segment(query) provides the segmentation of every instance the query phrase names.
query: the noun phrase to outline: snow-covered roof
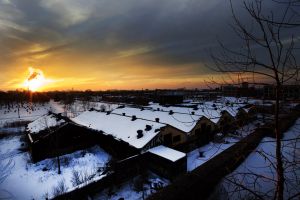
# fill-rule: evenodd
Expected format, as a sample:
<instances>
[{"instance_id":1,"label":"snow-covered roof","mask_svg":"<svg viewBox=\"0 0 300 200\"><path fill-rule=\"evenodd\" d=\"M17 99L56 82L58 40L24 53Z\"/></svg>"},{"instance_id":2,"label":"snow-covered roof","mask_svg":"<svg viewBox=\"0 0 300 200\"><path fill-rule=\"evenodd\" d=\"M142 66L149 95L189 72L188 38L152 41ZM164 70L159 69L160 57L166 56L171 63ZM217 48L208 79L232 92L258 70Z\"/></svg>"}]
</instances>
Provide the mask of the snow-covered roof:
<instances>
[{"instance_id":1,"label":"snow-covered roof","mask_svg":"<svg viewBox=\"0 0 300 200\"><path fill-rule=\"evenodd\" d=\"M28 124L26 130L30 133L38 133L41 131L45 130L49 128L58 126L66 122L64 119L62 119L58 118L55 114L48 114L43 116Z\"/></svg>"},{"instance_id":2,"label":"snow-covered roof","mask_svg":"<svg viewBox=\"0 0 300 200\"><path fill-rule=\"evenodd\" d=\"M132 117L124 116L112 113L108 114L103 112L95 111L87 111L70 120L76 123L97 131L103 131L103 134L111 135L118 139L126 142L135 147L139 149L142 148L150 141L159 133L159 129L165 126L164 124L145 120L139 119L132 120ZM138 138L138 130L142 130L142 136Z\"/></svg>"},{"instance_id":3,"label":"snow-covered roof","mask_svg":"<svg viewBox=\"0 0 300 200\"><path fill-rule=\"evenodd\" d=\"M189 132L193 129L197 122L201 117L196 115L177 113L169 114L169 112L163 111L158 111L147 109L141 110L143 109L128 107L124 107L126 108L119 108L114 110L113 113L121 114L126 113L124 114L128 116L132 116L134 115L138 118L154 121L158 118L159 118L159 122L163 123L168 124L176 128L185 132Z\"/></svg>"},{"instance_id":4,"label":"snow-covered roof","mask_svg":"<svg viewBox=\"0 0 300 200\"><path fill-rule=\"evenodd\" d=\"M181 152L167 147L162 145L155 147L148 150L148 152L149 152L174 162L180 159L185 157L186 155L186 154Z\"/></svg>"},{"instance_id":5,"label":"snow-covered roof","mask_svg":"<svg viewBox=\"0 0 300 200\"><path fill-rule=\"evenodd\" d=\"M227 111L232 117L236 116L240 108L244 107L246 105L242 103L235 103L229 104L218 102L208 101L201 104L196 105L198 109L194 110L196 109L189 107L179 107L173 106L165 107L158 104L151 104L148 108L156 110L164 111L168 111L172 110L174 112L179 113L183 113L191 115L193 113L196 115L203 116L209 119L215 123L217 123L221 117L222 115L222 111Z\"/></svg>"}]
</instances>

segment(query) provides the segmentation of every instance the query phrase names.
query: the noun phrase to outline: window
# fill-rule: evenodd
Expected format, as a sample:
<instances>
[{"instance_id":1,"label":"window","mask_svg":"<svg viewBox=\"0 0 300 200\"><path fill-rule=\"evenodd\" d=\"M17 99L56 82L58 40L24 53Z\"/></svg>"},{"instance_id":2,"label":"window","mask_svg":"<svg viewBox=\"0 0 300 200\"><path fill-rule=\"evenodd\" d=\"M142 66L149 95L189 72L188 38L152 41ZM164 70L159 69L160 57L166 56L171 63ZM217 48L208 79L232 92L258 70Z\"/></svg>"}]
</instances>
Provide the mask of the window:
<instances>
[{"instance_id":1,"label":"window","mask_svg":"<svg viewBox=\"0 0 300 200\"><path fill-rule=\"evenodd\" d=\"M178 142L182 139L181 138L180 135L177 135L173 137L173 143Z\"/></svg>"}]
</instances>

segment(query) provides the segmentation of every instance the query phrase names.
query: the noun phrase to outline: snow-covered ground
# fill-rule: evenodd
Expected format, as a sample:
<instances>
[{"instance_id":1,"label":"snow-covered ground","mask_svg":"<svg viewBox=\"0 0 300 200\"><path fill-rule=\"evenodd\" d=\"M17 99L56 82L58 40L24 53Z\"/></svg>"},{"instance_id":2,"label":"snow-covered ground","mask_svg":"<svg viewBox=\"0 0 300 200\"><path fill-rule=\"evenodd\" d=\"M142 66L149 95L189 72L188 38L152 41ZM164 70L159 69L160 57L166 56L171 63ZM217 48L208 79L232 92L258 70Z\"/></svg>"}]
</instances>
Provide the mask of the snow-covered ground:
<instances>
[{"instance_id":1,"label":"snow-covered ground","mask_svg":"<svg viewBox=\"0 0 300 200\"><path fill-rule=\"evenodd\" d=\"M57 165L56 159L47 159L34 164L31 162L29 153L21 151L22 144L20 136L7 137L0 140L0 169L2 169L0 172L0 197L9 197L13 199L20 199L24 200L29 199L45 199L45 197L53 198L54 188L63 182L66 191L74 190L77 186L73 186L72 179L74 170L84 177L89 177L90 181L98 180L105 176L103 173L103 168L110 158L110 156L100 148L97 146L84 150L77 151L71 154L68 154L60 157L61 165L61 174L57 174ZM5 174L6 177L2 179ZM4 167L7 165L8 163L8 167Z\"/></svg>"},{"instance_id":2,"label":"snow-covered ground","mask_svg":"<svg viewBox=\"0 0 300 200\"><path fill-rule=\"evenodd\" d=\"M150 172L148 172L148 176L143 186L144 190L144 195L142 191L137 191L137 189L140 184L138 182L140 177L136 177L132 179L117 187L111 188L106 189L101 192L100 193L93 196L93 199L98 200L118 200L122 198L124 198L124 200L138 200L145 199L151 194L156 192L156 189L154 189L157 185L158 189L160 187L164 187L170 184L170 181L166 179L162 178L155 174Z\"/></svg>"},{"instance_id":3,"label":"snow-covered ground","mask_svg":"<svg viewBox=\"0 0 300 200\"><path fill-rule=\"evenodd\" d=\"M71 118L73 118L77 116L83 112L88 110L92 108L99 110L107 111L111 111L115 109L119 106L119 104L104 102L97 102L89 101L91 102L84 101L80 101L78 100L72 103L72 104L65 107L67 111L67 116Z\"/></svg>"},{"instance_id":4,"label":"snow-covered ground","mask_svg":"<svg viewBox=\"0 0 300 200\"><path fill-rule=\"evenodd\" d=\"M250 154L246 160L232 173L223 180L221 184L225 191L228 199L238 199L251 198L253 195L242 189L236 185L240 184L259 195L263 196L266 199L273 199L274 192L276 188L276 169L272 166L276 164L275 151L276 144L275 143L275 139L266 137L261 142L254 152ZM284 159L285 187L284 195L286 199L300 192L300 117L296 122L284 135L282 142L282 150ZM299 199L299 194L298 196L292 199Z\"/></svg>"},{"instance_id":5,"label":"snow-covered ground","mask_svg":"<svg viewBox=\"0 0 300 200\"><path fill-rule=\"evenodd\" d=\"M41 103L43 104L37 103L25 103L22 105L15 103L10 109L4 108L5 107L0 108L0 127L2 127L8 124L13 122L28 121L33 121L38 118L46 114L50 111L54 112L55 113L59 113L63 112L63 105L59 103L52 100L51 100L47 103ZM19 107L19 112L18 110Z\"/></svg>"},{"instance_id":6,"label":"snow-covered ground","mask_svg":"<svg viewBox=\"0 0 300 200\"><path fill-rule=\"evenodd\" d=\"M233 145L244 137L251 133L256 127L257 120L253 122L248 124L241 128L236 131L234 135L229 134L229 136L224 137L224 142L222 143L217 143L211 142L208 144L194 150L188 153L187 154L187 170L190 171L194 170L196 168L214 157ZM201 158L199 152L202 152Z\"/></svg>"}]
</instances>

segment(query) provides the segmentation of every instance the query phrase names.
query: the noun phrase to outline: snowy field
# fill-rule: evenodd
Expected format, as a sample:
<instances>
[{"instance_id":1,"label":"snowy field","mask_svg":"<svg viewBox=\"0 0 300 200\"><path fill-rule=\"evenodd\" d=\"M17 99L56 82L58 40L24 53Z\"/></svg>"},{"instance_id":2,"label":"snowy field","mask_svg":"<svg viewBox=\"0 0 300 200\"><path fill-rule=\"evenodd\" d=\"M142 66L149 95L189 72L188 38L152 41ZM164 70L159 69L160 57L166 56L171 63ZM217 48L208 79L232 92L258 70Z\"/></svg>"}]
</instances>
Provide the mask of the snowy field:
<instances>
[{"instance_id":1,"label":"snowy field","mask_svg":"<svg viewBox=\"0 0 300 200\"><path fill-rule=\"evenodd\" d=\"M104 102L82 101L78 101L78 100L69 105L68 105L65 107L67 111L67 116L71 118L73 118L77 116L83 112L88 110L92 108L99 110L107 111L111 111L115 109L120 105L118 104L108 103Z\"/></svg>"},{"instance_id":2,"label":"snowy field","mask_svg":"<svg viewBox=\"0 0 300 200\"><path fill-rule=\"evenodd\" d=\"M235 184L231 183L232 180L235 183L240 184L266 199L273 199L274 192L276 187L276 172L273 166L276 162L275 155L275 139L266 137L261 142L254 152L250 154L246 160L232 173L224 179L221 186L225 189L226 193L226 199L240 199L251 198L253 195L244 190L239 191L240 188ZM284 194L286 199L300 192L300 117L296 122L284 135L282 142L282 150L284 159L285 183L285 189ZM299 199L299 195L293 198L294 199Z\"/></svg>"},{"instance_id":3,"label":"snowy field","mask_svg":"<svg viewBox=\"0 0 300 200\"><path fill-rule=\"evenodd\" d=\"M31 103L33 104L27 103L22 104L24 105L16 104L16 103L9 109L4 107L0 108L0 127L2 127L8 125L9 123L23 121L32 121L46 114L50 111L57 113L59 113L63 112L63 105L58 103L52 100L47 103L41 103L43 104L35 103ZM18 113L18 109L19 107L19 111Z\"/></svg>"},{"instance_id":4,"label":"snowy field","mask_svg":"<svg viewBox=\"0 0 300 200\"><path fill-rule=\"evenodd\" d=\"M70 105L65 105L59 102L55 102L54 100L51 100L47 103L40 104L38 103L34 103L30 104L25 102L22 106L15 103L10 109L4 108L5 107L0 108L0 127L4 127L11 123L16 122L24 121L26 122L33 121L38 118L46 114L50 111L54 113L61 113L65 114L69 117L72 118L77 116L83 112L92 108L99 110L111 111L119 106L118 104L113 104L102 102L92 102L76 101ZM19 112L17 111L19 107Z\"/></svg>"},{"instance_id":5,"label":"snowy field","mask_svg":"<svg viewBox=\"0 0 300 200\"><path fill-rule=\"evenodd\" d=\"M17 136L13 137L7 137L0 140L0 167L1 171L0 178L0 197L5 197L15 199L20 199L24 200L31 199L44 199L48 196L50 198L58 194L57 187L62 185L64 192L74 190L79 184L78 182L74 183L74 172L78 174L88 182L98 180L105 176L103 173L103 168L110 158L110 156L100 148L97 146L84 150L74 152L74 153L65 155L60 157L61 165L61 174L58 174L56 159L47 159L35 164L31 162L29 153L21 150L22 146L21 136Z\"/></svg>"},{"instance_id":6,"label":"snowy field","mask_svg":"<svg viewBox=\"0 0 300 200\"><path fill-rule=\"evenodd\" d=\"M145 199L151 194L156 192L158 188L164 187L170 184L170 183L171 182L166 179L160 177L153 173L149 172L148 173L148 177L145 178L145 181L140 181L140 177L136 177L131 180L126 182L120 186L106 189L100 193L93 196L93 200L118 200L122 198L124 198L124 200L140 200ZM143 189L144 187L143 191L139 191Z\"/></svg>"},{"instance_id":7,"label":"snowy field","mask_svg":"<svg viewBox=\"0 0 300 200\"><path fill-rule=\"evenodd\" d=\"M222 143L217 143L211 142L208 144L196 149L192 151L187 154L187 171L191 171L214 157L233 145L244 137L251 133L256 127L257 120L247 125L237 130L234 135L230 134L224 138ZM204 153L203 154L200 158L200 152Z\"/></svg>"}]
</instances>

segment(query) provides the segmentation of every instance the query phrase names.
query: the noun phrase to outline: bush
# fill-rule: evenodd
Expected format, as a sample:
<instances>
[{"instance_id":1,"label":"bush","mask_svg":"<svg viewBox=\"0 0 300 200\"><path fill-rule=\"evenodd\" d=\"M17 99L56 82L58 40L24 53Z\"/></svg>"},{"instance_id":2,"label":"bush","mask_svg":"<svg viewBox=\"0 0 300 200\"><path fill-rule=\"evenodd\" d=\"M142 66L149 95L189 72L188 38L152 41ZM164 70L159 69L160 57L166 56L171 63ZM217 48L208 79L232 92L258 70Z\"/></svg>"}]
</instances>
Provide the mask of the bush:
<instances>
[{"instance_id":1,"label":"bush","mask_svg":"<svg viewBox=\"0 0 300 200\"><path fill-rule=\"evenodd\" d=\"M78 185L82 184L82 180L79 172L75 170L73 170L72 173L71 182L74 187L78 186Z\"/></svg>"},{"instance_id":2,"label":"bush","mask_svg":"<svg viewBox=\"0 0 300 200\"><path fill-rule=\"evenodd\" d=\"M53 196L56 197L61 195L67 192L67 188L68 189L65 183L65 180L63 179L60 181L59 181L57 186L53 187L52 192Z\"/></svg>"},{"instance_id":3,"label":"bush","mask_svg":"<svg viewBox=\"0 0 300 200\"><path fill-rule=\"evenodd\" d=\"M94 178L96 171L95 173L91 172L93 173L88 173L87 171L83 171L79 172L75 170L73 170L72 173L71 181L73 186L75 187L79 185L87 182L93 179Z\"/></svg>"}]
</instances>

